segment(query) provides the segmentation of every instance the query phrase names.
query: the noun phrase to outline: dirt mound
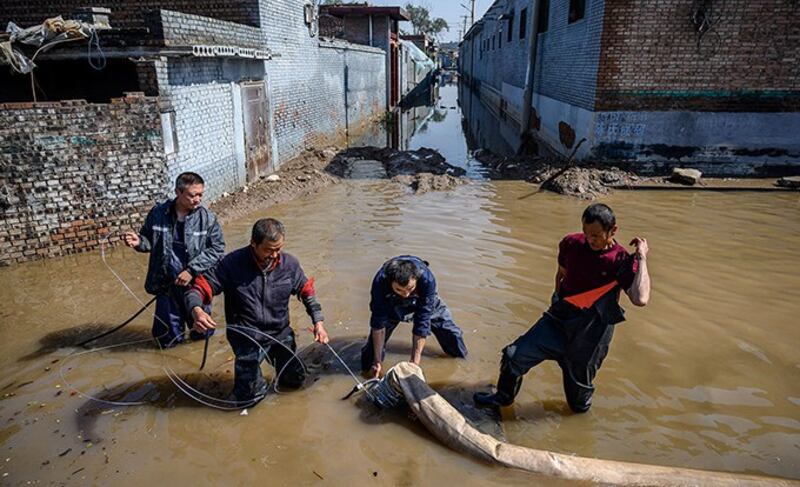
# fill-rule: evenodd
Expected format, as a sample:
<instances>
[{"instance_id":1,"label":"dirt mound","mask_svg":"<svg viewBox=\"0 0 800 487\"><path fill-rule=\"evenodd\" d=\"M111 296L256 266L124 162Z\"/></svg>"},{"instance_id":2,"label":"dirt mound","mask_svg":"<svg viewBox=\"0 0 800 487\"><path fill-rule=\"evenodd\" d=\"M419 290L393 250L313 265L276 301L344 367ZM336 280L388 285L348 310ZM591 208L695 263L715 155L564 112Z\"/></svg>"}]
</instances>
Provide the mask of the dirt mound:
<instances>
[{"instance_id":1,"label":"dirt mound","mask_svg":"<svg viewBox=\"0 0 800 487\"><path fill-rule=\"evenodd\" d=\"M540 185L540 189L585 199L593 199L601 195L610 193L614 187L632 185L641 179L634 174L615 167L587 164L575 165L566 163L563 159L528 156L503 157L484 151L479 151L474 157L483 164L489 179L504 179L523 180Z\"/></svg>"},{"instance_id":2,"label":"dirt mound","mask_svg":"<svg viewBox=\"0 0 800 487\"><path fill-rule=\"evenodd\" d=\"M564 169L551 171L552 173L541 182L541 188L561 194L570 195L584 199L593 199L600 195L607 194L613 191L612 186L629 185L639 178L615 167L607 168L577 167L571 167Z\"/></svg>"},{"instance_id":3,"label":"dirt mound","mask_svg":"<svg viewBox=\"0 0 800 487\"><path fill-rule=\"evenodd\" d=\"M466 183L468 181L464 178L452 176L448 174L443 174L439 175L428 173L422 173L413 175L398 175L391 180L407 186L416 194L421 194L433 191L448 191Z\"/></svg>"},{"instance_id":4,"label":"dirt mound","mask_svg":"<svg viewBox=\"0 0 800 487\"><path fill-rule=\"evenodd\" d=\"M363 179L381 179L386 178L409 187L417 194L433 191L446 191L465 183L465 170L447 163L444 157L437 151L427 148L408 151L402 151L389 148L361 147L349 149L338 154L328 167L329 171L342 178Z\"/></svg>"},{"instance_id":5,"label":"dirt mound","mask_svg":"<svg viewBox=\"0 0 800 487\"><path fill-rule=\"evenodd\" d=\"M257 210L273 205L286 202L298 197L313 193L327 186L337 183L340 179L326 171L326 167L336 152L332 149L320 150L307 150L299 156L283 164L277 172L271 175L263 177L232 193L227 193L211 204L211 209L224 221L242 216Z\"/></svg>"}]
</instances>

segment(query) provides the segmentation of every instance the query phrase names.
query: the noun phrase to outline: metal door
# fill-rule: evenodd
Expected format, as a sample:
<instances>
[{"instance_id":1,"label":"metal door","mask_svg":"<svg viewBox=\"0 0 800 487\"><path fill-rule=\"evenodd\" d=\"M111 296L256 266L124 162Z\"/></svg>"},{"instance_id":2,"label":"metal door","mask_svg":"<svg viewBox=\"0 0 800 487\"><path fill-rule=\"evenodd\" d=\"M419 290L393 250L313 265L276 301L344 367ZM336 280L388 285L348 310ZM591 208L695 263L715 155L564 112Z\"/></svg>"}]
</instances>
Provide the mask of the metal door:
<instances>
[{"instance_id":1,"label":"metal door","mask_svg":"<svg viewBox=\"0 0 800 487\"><path fill-rule=\"evenodd\" d=\"M247 182L255 181L259 177L270 173L274 171L271 159L271 145L269 139L269 124L267 116L267 109L266 90L263 82L247 83L241 85L244 122L245 147L247 170Z\"/></svg>"}]
</instances>

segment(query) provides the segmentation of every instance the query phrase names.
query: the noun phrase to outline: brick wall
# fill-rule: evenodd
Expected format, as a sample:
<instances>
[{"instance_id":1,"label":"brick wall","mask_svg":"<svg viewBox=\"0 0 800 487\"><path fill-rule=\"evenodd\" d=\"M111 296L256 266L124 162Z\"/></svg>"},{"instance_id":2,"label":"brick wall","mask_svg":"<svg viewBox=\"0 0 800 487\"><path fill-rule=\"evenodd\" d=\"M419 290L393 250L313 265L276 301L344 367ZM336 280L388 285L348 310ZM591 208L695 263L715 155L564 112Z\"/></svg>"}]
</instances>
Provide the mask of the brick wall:
<instances>
[{"instance_id":1,"label":"brick wall","mask_svg":"<svg viewBox=\"0 0 800 487\"><path fill-rule=\"evenodd\" d=\"M192 45L196 44L236 46L252 48L260 48L263 44L262 32L260 28L203 16L165 10L160 10L150 16L164 41L164 45L170 46L179 45Z\"/></svg>"},{"instance_id":2,"label":"brick wall","mask_svg":"<svg viewBox=\"0 0 800 487\"><path fill-rule=\"evenodd\" d=\"M234 111L234 90L239 90L238 81L257 80L264 78L264 62L255 60L188 58L171 58L158 64L161 78L160 92L165 106L175 113L175 130L178 144L177 151L169 157L167 173L170 181L183 171L193 171L202 175L207 182L205 197L210 201L245 184L245 180L240 180L240 173L236 156L234 119L243 115Z\"/></svg>"},{"instance_id":3,"label":"brick wall","mask_svg":"<svg viewBox=\"0 0 800 487\"><path fill-rule=\"evenodd\" d=\"M7 22L12 21L24 27L40 23L47 18L61 15L65 18L70 18L74 10L88 5L111 8L112 13L110 19L112 26L118 28L140 28L145 26L144 11L163 9L211 17L256 27L260 25L258 0L230 0L226 1L210 0L103 0L88 2L84 0L3 0L0 12L0 25L5 26Z\"/></svg>"},{"instance_id":4,"label":"brick wall","mask_svg":"<svg viewBox=\"0 0 800 487\"><path fill-rule=\"evenodd\" d=\"M796 2L780 0L730 0L714 3L718 20L713 29L702 38L699 43L691 22L692 2L652 0L607 3L602 41L603 56L599 67L597 101L597 110L684 110L761 112L768 111L798 111L800 107L800 10Z\"/></svg>"},{"instance_id":5,"label":"brick wall","mask_svg":"<svg viewBox=\"0 0 800 487\"><path fill-rule=\"evenodd\" d=\"M158 105L154 98L129 97L107 104L88 104L82 101L32 104L28 103L0 105L4 115L0 120L0 257L0 265L58 255L80 252L97 246L98 235L138 227L155 201L165 198L166 170Z\"/></svg>"},{"instance_id":6,"label":"brick wall","mask_svg":"<svg viewBox=\"0 0 800 487\"><path fill-rule=\"evenodd\" d=\"M262 28L267 40L267 47L280 56L265 63L267 72L274 133L278 152L273 156L277 164L287 161L308 148L344 142L345 132L344 101L344 81L345 63L359 63L352 73L362 72L385 73L385 53L381 50L364 46L355 46L336 41L321 41L319 37L312 37L304 20L302 0L270 0L261 2ZM375 77L375 85L370 89L376 98L380 97L382 112L386 89L385 77L379 80ZM377 115L365 107L358 114L365 118ZM363 53L349 57L349 52Z\"/></svg>"},{"instance_id":7,"label":"brick wall","mask_svg":"<svg viewBox=\"0 0 800 487\"><path fill-rule=\"evenodd\" d=\"M534 91L550 98L589 110L594 109L598 65L601 51L601 38L606 2L602 0L586 0L585 18L572 23L568 22L569 0L551 0L548 15L549 30L539 35L537 57L535 86ZM533 14L530 6L529 15Z\"/></svg>"}]
</instances>

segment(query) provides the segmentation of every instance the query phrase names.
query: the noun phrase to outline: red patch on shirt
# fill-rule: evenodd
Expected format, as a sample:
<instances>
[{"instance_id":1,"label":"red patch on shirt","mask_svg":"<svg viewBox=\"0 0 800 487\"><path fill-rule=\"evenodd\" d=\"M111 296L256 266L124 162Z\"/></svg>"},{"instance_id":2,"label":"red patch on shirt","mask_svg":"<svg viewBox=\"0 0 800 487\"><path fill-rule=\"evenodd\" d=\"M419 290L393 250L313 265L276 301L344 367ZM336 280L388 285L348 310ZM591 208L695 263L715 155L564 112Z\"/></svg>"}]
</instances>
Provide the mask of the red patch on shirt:
<instances>
[{"instance_id":1,"label":"red patch on shirt","mask_svg":"<svg viewBox=\"0 0 800 487\"><path fill-rule=\"evenodd\" d=\"M213 297L213 293L210 285L206 279L203 275L198 275L194 280L192 288L200 294L203 300L203 304L207 305L211 303Z\"/></svg>"},{"instance_id":2,"label":"red patch on shirt","mask_svg":"<svg viewBox=\"0 0 800 487\"><path fill-rule=\"evenodd\" d=\"M632 285L638 266L638 262L623 246L616 242L608 249L597 251L592 250L583 233L570 234L563 238L559 245L558 264L566 270L566 275L561 284L560 293L562 297L570 296L582 293L605 286L616 280L624 291Z\"/></svg>"},{"instance_id":3,"label":"red patch on shirt","mask_svg":"<svg viewBox=\"0 0 800 487\"><path fill-rule=\"evenodd\" d=\"M316 294L314 286L314 278L310 278L303 287L300 292L299 295L301 299L313 296Z\"/></svg>"}]
</instances>

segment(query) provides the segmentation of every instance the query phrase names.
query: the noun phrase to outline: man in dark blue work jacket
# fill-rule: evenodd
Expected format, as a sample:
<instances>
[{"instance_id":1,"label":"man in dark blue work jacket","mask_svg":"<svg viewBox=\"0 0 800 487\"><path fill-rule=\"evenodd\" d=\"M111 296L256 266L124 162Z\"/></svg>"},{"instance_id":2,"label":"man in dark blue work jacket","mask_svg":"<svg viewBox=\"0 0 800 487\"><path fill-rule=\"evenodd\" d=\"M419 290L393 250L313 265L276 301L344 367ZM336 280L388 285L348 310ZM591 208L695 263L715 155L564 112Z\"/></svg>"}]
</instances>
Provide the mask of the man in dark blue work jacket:
<instances>
[{"instance_id":1,"label":"man in dark blue work jacket","mask_svg":"<svg viewBox=\"0 0 800 487\"><path fill-rule=\"evenodd\" d=\"M235 354L234 397L242 403L263 398L268 386L259 367L265 358L279 374L279 386L287 388L299 388L306 378L303 364L293 355L296 349L295 336L289 321L289 300L292 295L297 296L303 303L312 320L315 342L328 343L321 307L316 298L312 279L306 277L297 258L283 251L285 227L277 220L267 218L257 221L253 227L250 244L227 255L213 268L197 279L185 296L187 308L193 313L195 329L201 334L214 329L216 324L202 307L210 303L213 295L225 293L225 314L228 325L227 338ZM264 332L274 339L263 337Z\"/></svg>"},{"instance_id":2,"label":"man in dark blue work jacket","mask_svg":"<svg viewBox=\"0 0 800 487\"><path fill-rule=\"evenodd\" d=\"M405 255L392 258L384 264L373 279L370 306L371 314L370 325L371 331L366 343L362 349L361 362L363 371L369 370L374 377L378 377L381 371L381 366L385 353L385 344L400 321L413 321L411 362L419 364L427 336L433 333L445 353L451 356L463 358L468 355L462 331L454 322L450 312L437 293L436 281L426 262L417 257Z\"/></svg>"},{"instance_id":3,"label":"man in dark blue work jacket","mask_svg":"<svg viewBox=\"0 0 800 487\"><path fill-rule=\"evenodd\" d=\"M216 264L223 257L225 244L221 228L216 216L209 210L201 206L204 189L204 179L196 173L184 172L177 177L175 185L176 198L156 206L151 210L139 232L126 232L123 236L124 243L140 252L150 253L145 289L149 293L156 296L156 309L153 323L152 334L162 347L170 347L184 341L185 328L190 322L191 317L183 302L183 294L194 278ZM195 340L203 337L195 332L190 332L190 336Z\"/></svg>"}]
</instances>

